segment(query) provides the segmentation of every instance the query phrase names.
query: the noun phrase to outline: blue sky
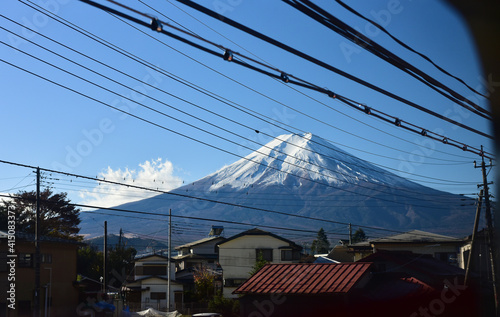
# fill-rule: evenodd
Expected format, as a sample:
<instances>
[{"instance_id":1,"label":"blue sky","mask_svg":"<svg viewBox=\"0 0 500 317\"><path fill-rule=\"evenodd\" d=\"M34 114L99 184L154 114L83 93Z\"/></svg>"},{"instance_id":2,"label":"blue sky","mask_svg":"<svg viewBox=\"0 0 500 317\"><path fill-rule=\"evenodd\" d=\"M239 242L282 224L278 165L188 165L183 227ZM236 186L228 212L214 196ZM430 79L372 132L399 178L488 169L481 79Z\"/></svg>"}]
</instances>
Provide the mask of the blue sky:
<instances>
[{"instance_id":1,"label":"blue sky","mask_svg":"<svg viewBox=\"0 0 500 317\"><path fill-rule=\"evenodd\" d=\"M128 87L114 83L0 29L1 41L113 91L234 142L230 143L162 115L150 111L32 58L4 44L0 46L1 59L174 131L170 132L123 114L8 65L0 62L2 148L0 159L19 163L91 176L100 175L111 179L140 180L144 186L157 186L156 180L163 180L164 190L194 181L233 162L271 140L257 129L275 137L286 132L231 108L119 54L51 19L18 1L5 0L2 15L88 56L190 102L185 102L127 77L24 29L2 17L0 26L119 82ZM204 53L166 36L136 25L138 30L106 13L75 0L33 1L77 26L180 78L256 112L288 124L296 131L307 131L331 141L348 152L439 190L468 194L477 192L476 184L482 181L480 170L472 168L477 156L408 132L365 115L321 94L294 87ZM213 10L222 10L226 16L360 78L462 123L490 134L492 130L489 122L459 107L401 71L365 51L280 1L216 0L203 4ZM174 1L163 0L148 3L156 12L139 1L128 0L122 2L140 11L186 28L207 39L247 55L254 55L277 68L387 113L475 147L485 146L486 151L493 152L493 144L490 140L418 111L252 37ZM367 17L376 20L395 36L480 91L487 93L488 74L482 73L473 40L459 15L441 1L372 0L345 2ZM485 99L476 96L463 85L436 70L432 65L397 44L387 36L331 1L320 1L320 6L398 55L467 97L473 96L481 106L488 107ZM73 201L109 205L140 197L119 197L119 189L109 195L96 194L96 184L88 183L77 187L52 179L52 185L56 191L67 191ZM34 176L29 169L0 164L0 192L16 192L20 189L33 190ZM251 127L246 128L203 111L192 103ZM189 114L183 114L133 91L137 90ZM195 116L257 143L255 144L189 116Z\"/></svg>"}]
</instances>

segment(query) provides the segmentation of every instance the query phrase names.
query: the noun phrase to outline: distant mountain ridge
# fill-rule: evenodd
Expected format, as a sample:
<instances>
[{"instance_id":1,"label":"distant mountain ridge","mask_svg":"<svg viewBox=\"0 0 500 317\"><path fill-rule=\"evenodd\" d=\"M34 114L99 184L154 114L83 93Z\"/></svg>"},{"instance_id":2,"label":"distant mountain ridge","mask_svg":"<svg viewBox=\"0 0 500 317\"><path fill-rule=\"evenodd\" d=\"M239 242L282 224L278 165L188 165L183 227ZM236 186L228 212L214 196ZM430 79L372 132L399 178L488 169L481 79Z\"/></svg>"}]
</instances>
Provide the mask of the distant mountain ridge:
<instances>
[{"instance_id":1,"label":"distant mountain ridge","mask_svg":"<svg viewBox=\"0 0 500 317\"><path fill-rule=\"evenodd\" d=\"M167 214L170 208L173 215L179 215L250 223L255 225L284 226L302 229L317 230L321 227L331 230L343 229L341 225L234 206L239 205L296 215L403 231L415 229L456 236L468 234L472 225L474 211L461 206L463 197L437 190L417 184L356 157L314 135L308 133L303 135L281 135L249 155L195 182L173 190L169 193L193 196L203 199L190 199L168 194L164 194L123 205L118 208ZM146 234L164 228L165 222L146 220L141 221L113 216L110 225ZM91 222L83 215L82 232L94 235ZM101 217L103 222L106 216L93 214L94 219ZM176 218L177 222L184 221L189 225L190 221ZM199 232L200 237L207 233ZM219 201L227 204L212 202Z\"/></svg>"},{"instance_id":2,"label":"distant mountain ridge","mask_svg":"<svg viewBox=\"0 0 500 317\"><path fill-rule=\"evenodd\" d=\"M154 250L167 249L168 247L167 242L164 242L154 239L143 238L135 236L122 236L122 244L126 247L132 247L136 249L139 253L144 252L150 250ZM99 236L85 240L84 242L90 245L95 247L98 251L103 251L104 241L104 235ZM109 248L117 246L119 243L120 236L116 234L108 234L107 239L107 243Z\"/></svg>"}]
</instances>

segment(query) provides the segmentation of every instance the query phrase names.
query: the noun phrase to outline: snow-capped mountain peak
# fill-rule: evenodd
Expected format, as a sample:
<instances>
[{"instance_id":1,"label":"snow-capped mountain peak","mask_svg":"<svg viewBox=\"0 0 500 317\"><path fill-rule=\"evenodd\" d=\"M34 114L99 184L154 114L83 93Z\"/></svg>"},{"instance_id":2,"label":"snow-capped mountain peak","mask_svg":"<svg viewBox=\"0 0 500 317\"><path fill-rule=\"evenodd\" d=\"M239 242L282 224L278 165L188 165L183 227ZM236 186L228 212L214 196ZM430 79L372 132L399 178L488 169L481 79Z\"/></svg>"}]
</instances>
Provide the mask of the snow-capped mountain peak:
<instances>
[{"instance_id":1,"label":"snow-capped mountain peak","mask_svg":"<svg viewBox=\"0 0 500 317\"><path fill-rule=\"evenodd\" d=\"M234 163L204 178L213 182L209 190L217 190L224 186L229 186L242 189L254 185L264 186L273 185L282 185L301 186L303 182L312 181L325 184L341 186L363 182L395 184L400 183L402 179L367 162L357 158L347 153L321 138L310 133L300 135L296 134L280 135L259 149Z\"/></svg>"}]
</instances>

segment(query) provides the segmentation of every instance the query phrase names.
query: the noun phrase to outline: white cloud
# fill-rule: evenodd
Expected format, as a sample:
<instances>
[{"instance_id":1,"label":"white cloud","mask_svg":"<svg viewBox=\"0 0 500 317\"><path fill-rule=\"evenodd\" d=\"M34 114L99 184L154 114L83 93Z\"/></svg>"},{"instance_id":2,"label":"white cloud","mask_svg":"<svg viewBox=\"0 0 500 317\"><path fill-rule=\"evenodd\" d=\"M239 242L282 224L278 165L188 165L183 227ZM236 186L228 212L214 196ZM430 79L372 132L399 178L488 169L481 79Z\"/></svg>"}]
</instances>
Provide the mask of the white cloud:
<instances>
[{"instance_id":1,"label":"white cloud","mask_svg":"<svg viewBox=\"0 0 500 317\"><path fill-rule=\"evenodd\" d=\"M182 180L178 177L173 175L174 169L173 165L170 161L159 159L144 162L143 164L139 164L139 169L131 169L127 168L114 170L108 166L107 169L99 174L99 178L103 178L110 181L166 191L169 191L182 185ZM82 204L104 207L114 207L126 203L152 197L160 193L156 192L106 183L101 183L90 190L83 190L78 194L82 200Z\"/></svg>"}]
</instances>

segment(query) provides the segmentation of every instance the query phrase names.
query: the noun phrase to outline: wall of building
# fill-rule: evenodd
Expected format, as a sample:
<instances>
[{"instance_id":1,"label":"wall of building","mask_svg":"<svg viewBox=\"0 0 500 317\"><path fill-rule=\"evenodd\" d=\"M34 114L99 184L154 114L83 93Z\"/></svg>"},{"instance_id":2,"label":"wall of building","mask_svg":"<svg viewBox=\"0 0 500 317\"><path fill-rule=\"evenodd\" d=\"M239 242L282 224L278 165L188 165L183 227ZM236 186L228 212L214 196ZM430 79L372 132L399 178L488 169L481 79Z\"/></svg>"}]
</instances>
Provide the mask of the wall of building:
<instances>
[{"instance_id":1,"label":"wall of building","mask_svg":"<svg viewBox=\"0 0 500 317\"><path fill-rule=\"evenodd\" d=\"M45 300L47 295L48 302L47 309L52 317L63 316L72 316L76 314L76 309L78 305L78 290L72 285L77 277L77 244L67 244L42 241L40 248L41 254L48 255L51 257L45 256L45 263L41 263L40 268L40 304L42 315L45 313ZM32 267L19 267L19 263L17 263L15 280L16 298L16 311L9 310L9 316L25 316L33 308L33 294L35 286L35 272L34 261ZM21 254L35 254L34 244L31 242L16 240L16 248L17 260L19 261ZM7 272L0 272L0 279L7 282ZM7 285L6 283L1 283L0 291L5 294L4 289ZM5 297L1 296L0 303L5 303Z\"/></svg>"},{"instance_id":2,"label":"wall of building","mask_svg":"<svg viewBox=\"0 0 500 317\"><path fill-rule=\"evenodd\" d=\"M290 245L286 242L268 235L249 235L247 236L243 236L219 245L219 262L222 267L224 280L231 279L241 279L245 280L250 277L249 273L255 264L256 260L256 249L273 249L273 256L272 263L292 263L288 261L285 262L281 261L281 250L278 248L288 246ZM231 294L237 287L232 287L224 286L224 296L230 298L235 298L236 296Z\"/></svg>"},{"instance_id":3,"label":"wall of building","mask_svg":"<svg viewBox=\"0 0 500 317\"><path fill-rule=\"evenodd\" d=\"M381 243L379 244L375 244L374 249L374 253L378 250L399 251L410 251L417 254L426 254L431 255L436 258L438 253L454 253L454 260L450 262L450 264L459 265L460 244L444 243L420 244L408 244L404 243L398 244L385 244Z\"/></svg>"}]
</instances>

